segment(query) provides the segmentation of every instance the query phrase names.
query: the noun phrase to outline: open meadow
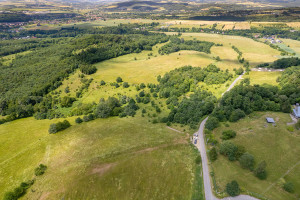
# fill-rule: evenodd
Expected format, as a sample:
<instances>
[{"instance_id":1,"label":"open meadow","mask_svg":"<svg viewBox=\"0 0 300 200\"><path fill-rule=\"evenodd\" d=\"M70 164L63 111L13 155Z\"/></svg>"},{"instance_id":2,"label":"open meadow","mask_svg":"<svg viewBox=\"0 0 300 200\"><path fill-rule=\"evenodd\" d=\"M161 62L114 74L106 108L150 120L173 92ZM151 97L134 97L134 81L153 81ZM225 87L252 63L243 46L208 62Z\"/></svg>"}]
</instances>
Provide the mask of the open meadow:
<instances>
[{"instance_id":1,"label":"open meadow","mask_svg":"<svg viewBox=\"0 0 300 200\"><path fill-rule=\"evenodd\" d=\"M249 38L242 37L238 36L231 36L218 34L196 33L183 33L182 36L183 38L193 37L199 40L207 41L212 42L223 44L223 48L224 47L228 49L232 47L232 46L236 46L243 54L243 57L251 64L249 65L253 67L259 64L267 62L272 62L279 58L280 52L263 43L257 42ZM231 55L232 59L233 59L234 55ZM230 54L230 51L227 51L228 54ZM171 34L173 33L168 33Z\"/></svg>"},{"instance_id":2,"label":"open meadow","mask_svg":"<svg viewBox=\"0 0 300 200\"><path fill-rule=\"evenodd\" d=\"M270 71L264 72L266 71L251 71L250 70L249 75L244 75L243 78L250 78L250 82L252 85L256 84L260 85L265 84L274 85L278 85L277 78L281 76L282 72L278 71Z\"/></svg>"},{"instance_id":3,"label":"open meadow","mask_svg":"<svg viewBox=\"0 0 300 200\"><path fill-rule=\"evenodd\" d=\"M244 146L247 152L251 153L254 157L257 164L262 161L266 161L267 165L266 169L268 175L266 180L260 180L252 174L254 173L242 168L237 161L231 162L226 157L219 155L217 160L211 164L211 168L214 172L218 192L224 191L227 183L235 179L240 185L242 189L250 192L255 193L270 199L286 200L297 199L299 196L300 187L299 158L300 149L299 145L300 139L300 131L295 129L292 132L287 130L288 126L287 123L292 122L289 114L272 112L257 112L251 114L245 118L235 123L228 123L229 127L224 126L224 124L220 127L214 130L214 134L219 141L221 141L220 137L224 130L233 130L237 132L236 138L232 139L233 143ZM289 181L293 182L295 191L294 195L282 190L282 184ZM266 117L273 117L276 122L275 126L266 122Z\"/></svg>"},{"instance_id":4,"label":"open meadow","mask_svg":"<svg viewBox=\"0 0 300 200\"><path fill-rule=\"evenodd\" d=\"M24 181L32 179L34 170L40 163L46 164L48 168L44 176L37 178L35 183L28 192L25 198L30 199L74 199L79 197L83 199L119 199L148 199L154 195L156 199L190 199L193 194L194 188L196 166L194 161L197 155L196 151L189 145L187 135L167 129L164 124L153 124L140 117L100 119L79 125L74 125L74 117L67 119L72 122L72 127L55 135L49 135L48 130L50 124L58 120L36 120L32 118L18 120L0 126L1 156L0 164L1 182L0 194L1 198L5 192L12 189Z\"/></svg>"}]
</instances>

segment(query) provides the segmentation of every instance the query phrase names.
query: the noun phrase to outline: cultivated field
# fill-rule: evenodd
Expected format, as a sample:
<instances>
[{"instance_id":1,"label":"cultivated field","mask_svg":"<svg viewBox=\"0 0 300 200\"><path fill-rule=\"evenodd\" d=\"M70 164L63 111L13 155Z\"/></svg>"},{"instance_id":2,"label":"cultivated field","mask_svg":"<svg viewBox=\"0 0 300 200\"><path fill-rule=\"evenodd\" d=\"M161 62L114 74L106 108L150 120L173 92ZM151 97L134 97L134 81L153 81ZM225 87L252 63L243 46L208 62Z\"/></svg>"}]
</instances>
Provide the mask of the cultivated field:
<instances>
[{"instance_id":1,"label":"cultivated field","mask_svg":"<svg viewBox=\"0 0 300 200\"><path fill-rule=\"evenodd\" d=\"M258 113L254 113L236 123L228 123L229 127L222 126L214 130L214 133L219 140L219 142L222 131L230 129L237 132L236 138L232 140L234 143L245 146L246 150L254 156L256 160L256 164L264 160L266 160L268 176L266 180L260 180L254 176L251 171L242 169L237 161L233 162L227 161L229 160L220 154L218 158L212 165L212 168L215 174L215 179L218 187L219 187L218 191L223 191L227 183L233 180L237 180L242 189L259 194L270 199L287 200L297 199L300 194L300 174L299 165L295 166L300 161L299 158L300 149L299 145L300 139L300 131L295 130L291 132L287 130L287 123L292 121L288 113L260 112ZM289 181L293 182L295 186L295 193L291 194L281 189L282 183ZM265 117L273 117L276 122L276 126L266 123Z\"/></svg>"}]
</instances>

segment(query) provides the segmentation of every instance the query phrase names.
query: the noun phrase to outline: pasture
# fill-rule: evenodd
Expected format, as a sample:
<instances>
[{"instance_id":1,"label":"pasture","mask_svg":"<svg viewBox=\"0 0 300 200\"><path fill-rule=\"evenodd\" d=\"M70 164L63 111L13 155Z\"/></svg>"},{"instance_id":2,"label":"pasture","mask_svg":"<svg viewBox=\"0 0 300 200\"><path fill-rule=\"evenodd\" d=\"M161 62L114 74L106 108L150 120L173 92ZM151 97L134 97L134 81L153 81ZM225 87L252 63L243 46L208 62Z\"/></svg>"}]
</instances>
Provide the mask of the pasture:
<instances>
[{"instance_id":1,"label":"pasture","mask_svg":"<svg viewBox=\"0 0 300 200\"><path fill-rule=\"evenodd\" d=\"M266 169L268 174L267 180L260 180L254 176L252 172L244 169L239 165L238 161L230 162L226 157L219 155L217 160L212 163L211 167L215 174L215 179L220 191L224 191L226 184L233 180L237 180L243 190L259 194L269 199L288 200L297 199L300 193L299 182L300 179L299 166L294 164L299 164L299 157L300 149L299 145L300 139L300 131L295 130L291 132L287 130L287 123L292 121L289 115L290 114L269 112L256 112L235 123L228 123L229 127L222 126L214 130L214 133L217 139L221 142L220 135L225 130L235 130L237 134L236 138L232 139L232 142L239 145L245 146L247 152L248 152L255 156L256 164L262 161L266 161L267 165ZM295 187L295 194L290 194L282 189L282 182L287 182L292 181ZM266 123L265 117L273 117L276 122L276 126Z\"/></svg>"},{"instance_id":2,"label":"pasture","mask_svg":"<svg viewBox=\"0 0 300 200\"><path fill-rule=\"evenodd\" d=\"M0 126L1 155L0 166L1 179L0 196L2 197L5 192L11 190L22 182L32 178L34 169L38 164L43 163L49 166L44 176L37 178L35 183L27 193L25 198L32 199L72 199L76 196L85 199L97 198L112 199L120 198L125 199L144 199L154 195L156 199L190 199L194 191L193 184L196 180L195 173L196 166L194 161L197 155L195 151L188 143L186 135L167 129L164 124L153 124L140 117L99 119L78 125L74 124L74 117L67 119L74 125L66 130L53 135L48 134L49 124L63 120L42 120L38 121L32 118L17 120Z\"/></svg>"},{"instance_id":3,"label":"pasture","mask_svg":"<svg viewBox=\"0 0 300 200\"><path fill-rule=\"evenodd\" d=\"M251 71L250 70L249 75L244 75L243 79L244 78L250 78L250 84L255 85L253 84L258 84L260 85L265 84L274 85L278 85L277 78L281 76L282 72L276 71L269 72L261 71Z\"/></svg>"},{"instance_id":4,"label":"pasture","mask_svg":"<svg viewBox=\"0 0 300 200\"><path fill-rule=\"evenodd\" d=\"M249 65L253 67L261 63L270 62L272 62L276 60L280 54L280 52L263 43L254 41L253 39L237 36L233 36L217 34L197 33L183 33L182 35L184 38L189 37L193 37L199 40L208 41L218 43L220 43L224 45L224 47L230 48L234 45L243 53L243 57L251 64ZM233 59L233 54L232 57Z\"/></svg>"}]
</instances>

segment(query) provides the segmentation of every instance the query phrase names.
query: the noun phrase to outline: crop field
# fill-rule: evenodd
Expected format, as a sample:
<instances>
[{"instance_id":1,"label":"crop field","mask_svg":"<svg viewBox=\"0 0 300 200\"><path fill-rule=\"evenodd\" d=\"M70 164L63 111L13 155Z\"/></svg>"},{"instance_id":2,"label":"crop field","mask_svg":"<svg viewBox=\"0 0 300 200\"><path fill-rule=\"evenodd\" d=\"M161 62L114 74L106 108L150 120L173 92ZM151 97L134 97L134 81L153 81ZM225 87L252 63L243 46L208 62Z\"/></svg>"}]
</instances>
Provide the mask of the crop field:
<instances>
[{"instance_id":1,"label":"crop field","mask_svg":"<svg viewBox=\"0 0 300 200\"><path fill-rule=\"evenodd\" d=\"M42 120L38 121L32 118L17 120L0 126L1 155L0 166L1 179L0 196L6 191L11 190L22 182L32 178L34 169L40 163L45 163L48 167L45 175L37 179L35 183L27 193L26 198L33 199L41 199L45 198L54 199L62 198L71 199L75 196L85 199L95 198L114 199L122 197L122 199L146 199L155 194L156 199L163 199L167 198L176 199L190 199L193 192L192 184L195 179L194 173L196 168L194 160L197 155L195 151L188 143L186 135L168 129L162 124L151 124L144 118L139 117L131 118L118 118L100 119L78 125L74 125L74 117L67 119L73 123L72 127L55 135L48 134L49 124L61 120ZM92 188L90 183L94 183ZM62 176L66 177L60 180Z\"/></svg>"},{"instance_id":2,"label":"crop field","mask_svg":"<svg viewBox=\"0 0 300 200\"><path fill-rule=\"evenodd\" d=\"M238 36L231 36L215 34L199 33L182 33L183 37L187 37L190 36L194 37L199 40L201 40L213 42L223 44L225 48L226 47L231 48L232 45L236 46L243 54L243 57L249 62L251 66L255 66L261 63L270 62L271 62L275 61L280 54L280 52L263 43L257 42L249 38L242 37ZM232 55L233 59L234 55Z\"/></svg>"},{"instance_id":3,"label":"crop field","mask_svg":"<svg viewBox=\"0 0 300 200\"><path fill-rule=\"evenodd\" d=\"M214 130L216 137L220 140L221 132L228 129L237 131L237 136L231 141L237 144L245 146L247 152L248 152L255 156L256 164L264 160L266 161L267 165L266 169L268 174L267 180L260 180L253 175L253 173L242 168L237 161L231 162L223 156L219 155L217 160L212 163L212 168L215 174L215 179L218 187L218 191L223 191L227 183L233 180L237 180L243 190L250 191L270 199L287 200L297 199L300 194L300 181L299 161L300 146L299 148L300 136L300 131L295 129L291 132L287 130L287 123L292 121L289 115L290 114L269 112L257 112L235 123L228 123L229 127L222 126ZM282 184L289 181L293 182L295 189L295 194L290 194L282 189ZM273 117L276 122L276 126L266 123L265 117Z\"/></svg>"}]
</instances>

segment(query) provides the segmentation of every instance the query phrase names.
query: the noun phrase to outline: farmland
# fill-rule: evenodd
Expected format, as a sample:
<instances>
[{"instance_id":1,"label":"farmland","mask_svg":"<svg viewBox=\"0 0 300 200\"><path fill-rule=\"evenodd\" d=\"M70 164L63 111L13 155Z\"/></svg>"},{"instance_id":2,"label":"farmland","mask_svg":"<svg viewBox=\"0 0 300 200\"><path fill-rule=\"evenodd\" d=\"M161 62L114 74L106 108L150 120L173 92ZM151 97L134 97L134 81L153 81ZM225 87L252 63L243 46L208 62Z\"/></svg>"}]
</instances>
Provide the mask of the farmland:
<instances>
[{"instance_id":1,"label":"farmland","mask_svg":"<svg viewBox=\"0 0 300 200\"><path fill-rule=\"evenodd\" d=\"M300 196L299 125L289 115L300 100L299 75L300 52L299 23L296 19L298 8L274 9L278 5L251 2L234 4L159 1L125 2L103 2L77 1L72 3L56 1L29 1L0 2L1 17L0 44L0 199L8 200L29 199L108 199L201 200L213 193L205 187L209 178L214 195L219 198L243 194L266 200L297 200ZM266 162L266 177L260 180L257 175L257 168L262 161ZM255 160L252 167L245 168L239 158L250 155ZM232 158L224 152L225 140L232 143ZM236 194L231 193L230 184L235 181ZM274 118L275 124L266 123L266 117ZM206 134L204 139L193 133L202 133ZM207 152L209 164L203 156L203 152ZM20 21L20 17L29 17Z\"/></svg>"},{"instance_id":2,"label":"farmland","mask_svg":"<svg viewBox=\"0 0 300 200\"><path fill-rule=\"evenodd\" d=\"M47 131L50 123L55 122L47 120L37 121L31 118L18 120L2 126L0 130L1 140L4 145L1 145L1 175L1 182L6 184L1 184L1 197L3 192L13 188L18 184L31 178L34 168L40 163L46 164L49 168L45 176L37 179L32 191L27 194L29 199L46 198L71 198L75 195L84 198L116 198L121 197L126 199L137 198L146 198L152 195L153 190L158 191L155 198L162 199L170 195L175 199L187 198L193 194L192 184L195 179L194 175L195 167L194 160L196 156L195 150L188 144L186 136L168 129L162 125L154 125L137 116L136 118L122 118L102 119L80 125L73 124L72 128L55 135L49 135ZM166 187L156 183L164 183L169 182L173 184ZM96 183L97 187L89 187L90 182ZM5 181L6 177L15 177L9 181ZM130 185L133 191L126 190ZM67 118L72 122L75 118ZM60 179L61 175L67 178ZM119 188L116 194L115 187ZM163 165L165 170L160 170ZM158 172L154 174L149 172Z\"/></svg>"},{"instance_id":3,"label":"farmland","mask_svg":"<svg viewBox=\"0 0 300 200\"><path fill-rule=\"evenodd\" d=\"M233 130L237 132L237 135L233 142L244 146L248 152L254 155L257 164L258 163L265 160L267 164L267 169L268 175L267 179L262 181L257 178L250 172L241 168L237 162L231 162L221 155L215 162L212 163L212 169L215 173L215 177L218 188L218 191L223 191L226 183L233 179L238 181L243 189L252 192L260 194L270 199L297 199L296 196L299 195L299 181L300 177L298 167L293 167L300 159L296 156L299 152L299 138L300 132L296 130L293 132L287 131L287 123L292 121L288 114L266 112L268 113L254 113L239 122L229 124L229 127L222 126L213 131L217 138L219 138L224 130ZM294 181L296 193L292 195L281 189L282 185L282 181ZM276 126L266 123L265 117L273 117L276 122ZM290 171L286 174L289 169Z\"/></svg>"}]
</instances>

